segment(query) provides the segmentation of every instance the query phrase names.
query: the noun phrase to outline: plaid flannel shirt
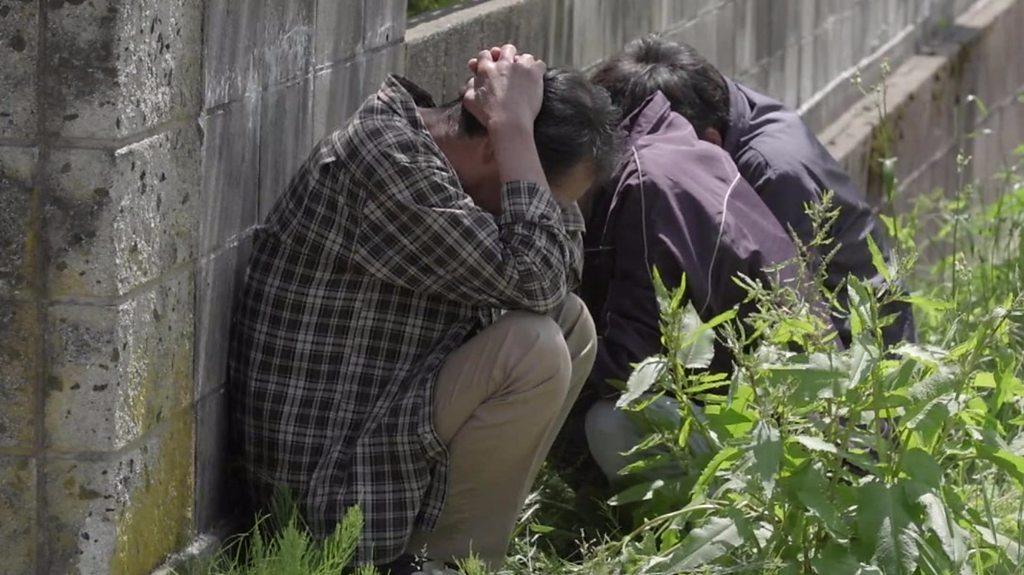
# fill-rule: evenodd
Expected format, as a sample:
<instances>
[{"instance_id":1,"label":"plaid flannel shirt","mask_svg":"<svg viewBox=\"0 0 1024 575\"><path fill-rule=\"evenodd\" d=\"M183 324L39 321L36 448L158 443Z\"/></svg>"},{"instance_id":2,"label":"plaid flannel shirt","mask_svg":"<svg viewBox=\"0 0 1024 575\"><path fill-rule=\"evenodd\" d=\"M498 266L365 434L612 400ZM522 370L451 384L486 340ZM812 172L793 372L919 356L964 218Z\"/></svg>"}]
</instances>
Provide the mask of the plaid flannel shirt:
<instances>
[{"instance_id":1,"label":"plaid flannel shirt","mask_svg":"<svg viewBox=\"0 0 1024 575\"><path fill-rule=\"evenodd\" d=\"M257 232L244 286L235 306L228 374L244 466L258 499L283 486L296 497L314 534L326 537L351 505L360 505L366 519L358 556L364 562L387 562L402 554L412 527L433 528L444 502L448 481L447 451L433 429L432 404L436 373L446 356L505 309L525 309L543 313L555 309L578 280L582 264L582 219L575 205L562 210L547 190L527 181L504 184L502 214L497 218L479 208L461 188L455 173L425 127L415 107L433 105L428 96L403 78L392 77L359 108L349 125L319 143Z\"/></svg>"}]
</instances>

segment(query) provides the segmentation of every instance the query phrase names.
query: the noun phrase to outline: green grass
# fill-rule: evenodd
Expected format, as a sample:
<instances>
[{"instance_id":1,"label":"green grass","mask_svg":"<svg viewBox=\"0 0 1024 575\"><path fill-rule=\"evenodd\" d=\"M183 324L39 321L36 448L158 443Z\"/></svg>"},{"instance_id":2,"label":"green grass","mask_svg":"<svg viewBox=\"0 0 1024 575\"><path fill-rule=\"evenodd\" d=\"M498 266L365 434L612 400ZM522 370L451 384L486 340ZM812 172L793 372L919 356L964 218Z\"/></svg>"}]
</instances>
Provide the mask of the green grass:
<instances>
[{"instance_id":1,"label":"green grass","mask_svg":"<svg viewBox=\"0 0 1024 575\"><path fill-rule=\"evenodd\" d=\"M423 13L428 12L455 5L465 1L466 0L409 0L407 8L407 13L409 17L417 16Z\"/></svg>"}]
</instances>

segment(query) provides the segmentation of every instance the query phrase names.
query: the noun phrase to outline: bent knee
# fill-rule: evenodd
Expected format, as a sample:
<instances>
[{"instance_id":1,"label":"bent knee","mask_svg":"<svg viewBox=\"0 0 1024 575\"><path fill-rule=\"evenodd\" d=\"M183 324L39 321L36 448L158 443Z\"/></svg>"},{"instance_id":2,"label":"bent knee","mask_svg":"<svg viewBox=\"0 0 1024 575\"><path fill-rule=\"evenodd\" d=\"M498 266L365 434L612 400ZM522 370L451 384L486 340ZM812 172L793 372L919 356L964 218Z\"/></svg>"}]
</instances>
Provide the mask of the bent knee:
<instances>
[{"instance_id":1,"label":"bent knee","mask_svg":"<svg viewBox=\"0 0 1024 575\"><path fill-rule=\"evenodd\" d=\"M517 378L525 383L533 381L548 388L552 395L564 397L568 394L571 371L571 361L569 351L561 329L557 323L548 316L517 311L508 313L502 320L506 334L511 369L520 372Z\"/></svg>"}]
</instances>

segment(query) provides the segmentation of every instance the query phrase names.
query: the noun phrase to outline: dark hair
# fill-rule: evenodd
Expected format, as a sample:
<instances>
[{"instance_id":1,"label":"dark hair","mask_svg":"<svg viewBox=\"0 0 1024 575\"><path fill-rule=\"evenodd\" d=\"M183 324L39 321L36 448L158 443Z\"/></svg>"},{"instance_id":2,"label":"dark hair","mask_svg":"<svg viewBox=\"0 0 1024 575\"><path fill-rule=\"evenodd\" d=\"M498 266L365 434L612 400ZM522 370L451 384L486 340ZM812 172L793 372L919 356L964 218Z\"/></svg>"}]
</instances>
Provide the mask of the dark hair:
<instances>
[{"instance_id":1,"label":"dark hair","mask_svg":"<svg viewBox=\"0 0 1024 575\"><path fill-rule=\"evenodd\" d=\"M609 173L618 159L620 150L618 128L621 117L619 109L613 104L607 91L589 81L583 73L571 70L552 68L545 73L542 105L534 124L534 138L540 160L546 176L551 183L556 182L580 162L592 161L597 178L603 177ZM462 108L460 122L460 131L471 136L484 135L487 129L470 113Z\"/></svg>"},{"instance_id":2,"label":"dark hair","mask_svg":"<svg viewBox=\"0 0 1024 575\"><path fill-rule=\"evenodd\" d=\"M715 128L723 137L728 128L730 107L729 91L723 75L692 47L686 44L673 42L657 36L648 36L630 42L622 52L601 64L592 76L592 81L609 91L614 102L620 106L625 114L630 114L659 89L670 102L673 110L689 120L700 135L708 128Z\"/></svg>"}]
</instances>

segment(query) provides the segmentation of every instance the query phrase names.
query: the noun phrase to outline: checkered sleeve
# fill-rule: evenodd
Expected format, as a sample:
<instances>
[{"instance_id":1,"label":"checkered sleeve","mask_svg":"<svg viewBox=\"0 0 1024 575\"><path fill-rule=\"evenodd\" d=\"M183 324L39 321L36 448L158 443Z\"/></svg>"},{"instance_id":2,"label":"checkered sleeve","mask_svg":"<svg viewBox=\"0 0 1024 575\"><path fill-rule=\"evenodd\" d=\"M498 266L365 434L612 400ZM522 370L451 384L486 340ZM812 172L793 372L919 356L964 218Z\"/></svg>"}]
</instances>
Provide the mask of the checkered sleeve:
<instances>
[{"instance_id":1,"label":"checkered sleeve","mask_svg":"<svg viewBox=\"0 0 1024 575\"><path fill-rule=\"evenodd\" d=\"M453 173L434 157L419 161L400 153L381 157L375 164L377 185L364 206L354 259L370 273L388 282L477 305L511 309L524 309L545 313L555 308L567 294L569 277L576 256L573 242L562 221L561 210L548 190L529 182L508 182L503 187L503 213L497 218L479 208L461 188Z\"/></svg>"}]
</instances>

